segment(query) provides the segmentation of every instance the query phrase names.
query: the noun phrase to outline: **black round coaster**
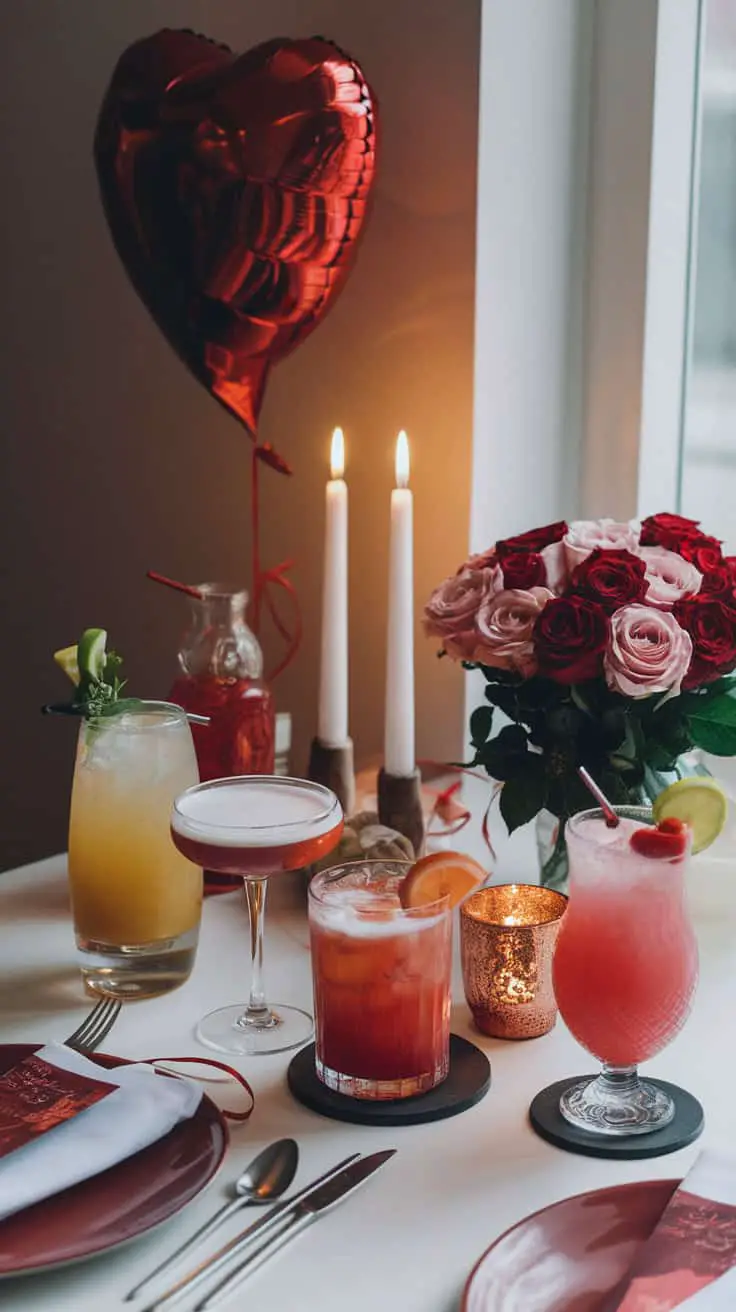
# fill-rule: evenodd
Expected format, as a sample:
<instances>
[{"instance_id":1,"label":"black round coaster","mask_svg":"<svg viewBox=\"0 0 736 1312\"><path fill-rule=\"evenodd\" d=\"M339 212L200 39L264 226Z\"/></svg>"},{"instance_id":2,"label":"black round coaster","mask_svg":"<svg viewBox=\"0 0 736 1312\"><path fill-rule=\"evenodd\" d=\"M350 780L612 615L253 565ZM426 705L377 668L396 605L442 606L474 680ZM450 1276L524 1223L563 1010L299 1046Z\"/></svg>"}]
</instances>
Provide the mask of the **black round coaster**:
<instances>
[{"instance_id":1,"label":"black round coaster","mask_svg":"<svg viewBox=\"0 0 736 1312\"><path fill-rule=\"evenodd\" d=\"M647 1082L666 1092L674 1099L676 1108L674 1119L665 1128L645 1134L609 1137L577 1129L564 1118L559 1109L559 1100L563 1091L587 1077L577 1076L560 1081L540 1091L531 1103L528 1116L533 1129L545 1140L566 1151L594 1157L614 1159L645 1159L672 1153L690 1144L701 1135L704 1125L704 1114L702 1106L694 1096L677 1086L667 1082L647 1077Z\"/></svg>"},{"instance_id":2,"label":"black round coaster","mask_svg":"<svg viewBox=\"0 0 736 1312\"><path fill-rule=\"evenodd\" d=\"M352 1098L329 1089L318 1079L315 1068L315 1047L313 1043L300 1050L290 1063L287 1074L288 1087L295 1098L310 1109L329 1118L354 1123L399 1126L441 1120L461 1113L480 1101L488 1091L491 1083L491 1071L488 1059L475 1045L453 1033L450 1037L450 1066L448 1075L442 1083L429 1092L405 1099L374 1101Z\"/></svg>"}]
</instances>

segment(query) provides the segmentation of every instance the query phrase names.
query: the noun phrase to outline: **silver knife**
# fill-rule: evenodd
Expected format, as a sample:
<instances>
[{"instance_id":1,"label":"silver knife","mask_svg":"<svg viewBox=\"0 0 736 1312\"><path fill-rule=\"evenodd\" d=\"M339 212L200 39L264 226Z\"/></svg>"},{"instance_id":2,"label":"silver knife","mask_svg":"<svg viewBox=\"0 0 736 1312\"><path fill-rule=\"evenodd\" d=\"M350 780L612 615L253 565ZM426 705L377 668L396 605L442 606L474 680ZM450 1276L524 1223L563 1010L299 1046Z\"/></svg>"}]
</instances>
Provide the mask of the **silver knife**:
<instances>
[{"instance_id":1,"label":"silver knife","mask_svg":"<svg viewBox=\"0 0 736 1312\"><path fill-rule=\"evenodd\" d=\"M314 1180L291 1198L278 1203L263 1216L253 1222L219 1249L210 1257L204 1260L176 1283L163 1292L144 1308L141 1312L157 1312L179 1298L182 1293L200 1284L203 1280L219 1271L233 1256L258 1238L263 1238L292 1215L296 1205L317 1189L337 1175L350 1164L358 1160L361 1154L353 1153Z\"/></svg>"},{"instance_id":2,"label":"silver knife","mask_svg":"<svg viewBox=\"0 0 736 1312\"><path fill-rule=\"evenodd\" d=\"M277 1233L242 1261L195 1306L194 1312L208 1312L226 1298L235 1287L252 1271L259 1266L313 1222L325 1211L331 1208L366 1180L395 1154L396 1150L392 1149L368 1155L353 1163L298 1203L288 1223Z\"/></svg>"}]
</instances>

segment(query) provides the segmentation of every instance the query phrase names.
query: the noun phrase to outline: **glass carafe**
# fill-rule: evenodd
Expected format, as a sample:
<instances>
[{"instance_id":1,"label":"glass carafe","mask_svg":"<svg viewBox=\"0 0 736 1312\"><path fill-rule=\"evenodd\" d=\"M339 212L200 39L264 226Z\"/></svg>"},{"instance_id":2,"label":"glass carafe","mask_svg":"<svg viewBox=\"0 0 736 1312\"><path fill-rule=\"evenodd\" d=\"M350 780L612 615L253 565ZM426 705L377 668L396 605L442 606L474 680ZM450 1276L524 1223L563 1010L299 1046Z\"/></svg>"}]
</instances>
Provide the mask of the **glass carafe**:
<instances>
[{"instance_id":1,"label":"glass carafe","mask_svg":"<svg viewBox=\"0 0 736 1312\"><path fill-rule=\"evenodd\" d=\"M263 679L263 657L258 641L246 622L247 592L221 583L198 584L201 598L192 598L192 618L178 654L181 673L169 693L169 700L191 712L210 717L209 725L191 725L201 780L252 774L272 774L274 769L275 715L273 695Z\"/></svg>"}]
</instances>

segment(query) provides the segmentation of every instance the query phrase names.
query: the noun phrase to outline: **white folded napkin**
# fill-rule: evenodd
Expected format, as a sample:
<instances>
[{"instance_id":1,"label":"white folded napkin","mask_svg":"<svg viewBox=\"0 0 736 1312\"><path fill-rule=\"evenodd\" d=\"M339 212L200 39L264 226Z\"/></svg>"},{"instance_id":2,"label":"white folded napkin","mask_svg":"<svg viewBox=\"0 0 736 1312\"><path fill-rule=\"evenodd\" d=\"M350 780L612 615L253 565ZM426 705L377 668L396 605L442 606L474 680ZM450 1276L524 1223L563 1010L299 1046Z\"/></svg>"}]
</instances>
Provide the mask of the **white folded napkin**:
<instances>
[{"instance_id":1,"label":"white folded napkin","mask_svg":"<svg viewBox=\"0 0 736 1312\"><path fill-rule=\"evenodd\" d=\"M630 1274L630 1282L617 1307L617 1312L668 1312L672 1309L685 1309L690 1312L733 1312L736 1308L736 1156L707 1148L699 1156L695 1164L673 1196L651 1236L641 1248Z\"/></svg>"},{"instance_id":2,"label":"white folded napkin","mask_svg":"<svg viewBox=\"0 0 736 1312\"><path fill-rule=\"evenodd\" d=\"M179 1122L193 1115L202 1097L201 1090L186 1080L157 1076L151 1066L134 1064L106 1069L61 1044L49 1044L34 1054L52 1065L119 1087L100 1101L0 1160L0 1220L18 1211L111 1167L163 1137Z\"/></svg>"}]
</instances>

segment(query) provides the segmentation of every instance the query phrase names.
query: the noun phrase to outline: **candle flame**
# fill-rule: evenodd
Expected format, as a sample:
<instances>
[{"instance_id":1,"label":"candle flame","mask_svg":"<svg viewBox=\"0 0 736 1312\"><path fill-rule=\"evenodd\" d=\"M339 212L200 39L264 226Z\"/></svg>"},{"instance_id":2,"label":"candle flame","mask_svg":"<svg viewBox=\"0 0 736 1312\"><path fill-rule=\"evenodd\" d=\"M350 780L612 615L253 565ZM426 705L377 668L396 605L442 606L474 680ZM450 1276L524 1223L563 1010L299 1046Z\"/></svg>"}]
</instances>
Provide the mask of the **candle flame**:
<instances>
[{"instance_id":1,"label":"candle flame","mask_svg":"<svg viewBox=\"0 0 736 1312\"><path fill-rule=\"evenodd\" d=\"M395 464L396 485L399 489L408 487L410 465L407 433L402 429L397 436Z\"/></svg>"},{"instance_id":2,"label":"candle flame","mask_svg":"<svg viewBox=\"0 0 736 1312\"><path fill-rule=\"evenodd\" d=\"M336 427L333 432L331 446L331 479L340 479L343 477L345 468L345 454L344 437L342 428Z\"/></svg>"}]
</instances>

